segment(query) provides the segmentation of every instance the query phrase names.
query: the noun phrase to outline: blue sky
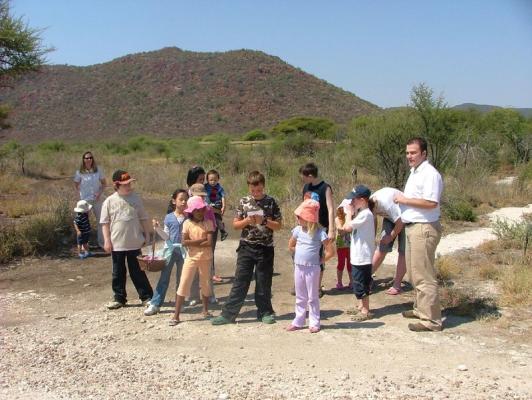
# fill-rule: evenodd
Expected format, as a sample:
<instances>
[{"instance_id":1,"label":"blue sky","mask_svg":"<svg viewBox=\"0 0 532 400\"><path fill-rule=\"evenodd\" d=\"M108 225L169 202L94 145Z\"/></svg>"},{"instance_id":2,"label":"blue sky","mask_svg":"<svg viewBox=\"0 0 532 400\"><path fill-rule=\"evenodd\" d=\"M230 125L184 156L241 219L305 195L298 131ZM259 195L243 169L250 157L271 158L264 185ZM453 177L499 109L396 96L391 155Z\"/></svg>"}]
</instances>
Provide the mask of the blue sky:
<instances>
[{"instance_id":1,"label":"blue sky","mask_svg":"<svg viewBox=\"0 0 532 400\"><path fill-rule=\"evenodd\" d=\"M42 34L44 44L57 48L47 57L51 64L87 65L105 62L129 53L154 50L169 46L195 51L222 51L245 48L264 51L371 102L383 107L407 105L412 86L424 81L438 93L442 93L450 105L471 102L503 106L532 107L532 0L388 0L270 1L135 0L11 0L14 15L21 16L33 27L46 28Z\"/></svg>"}]
</instances>

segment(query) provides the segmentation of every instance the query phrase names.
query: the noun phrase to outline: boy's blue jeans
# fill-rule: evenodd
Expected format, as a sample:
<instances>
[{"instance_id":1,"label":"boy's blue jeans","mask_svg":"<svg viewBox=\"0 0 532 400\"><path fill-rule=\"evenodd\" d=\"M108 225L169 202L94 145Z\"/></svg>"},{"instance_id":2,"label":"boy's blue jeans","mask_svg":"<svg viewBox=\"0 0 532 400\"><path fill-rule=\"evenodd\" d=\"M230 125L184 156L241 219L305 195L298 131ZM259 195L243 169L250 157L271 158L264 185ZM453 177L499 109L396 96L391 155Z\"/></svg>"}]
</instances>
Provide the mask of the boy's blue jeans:
<instances>
[{"instance_id":1,"label":"boy's blue jeans","mask_svg":"<svg viewBox=\"0 0 532 400\"><path fill-rule=\"evenodd\" d=\"M175 248L169 260L161 272L161 274L156 288L151 299L150 304L159 307L162 305L165 299L165 296L169 286L172 269L174 264L176 265L176 292L179 285L183 265L184 261L181 254L180 249Z\"/></svg>"}]
</instances>

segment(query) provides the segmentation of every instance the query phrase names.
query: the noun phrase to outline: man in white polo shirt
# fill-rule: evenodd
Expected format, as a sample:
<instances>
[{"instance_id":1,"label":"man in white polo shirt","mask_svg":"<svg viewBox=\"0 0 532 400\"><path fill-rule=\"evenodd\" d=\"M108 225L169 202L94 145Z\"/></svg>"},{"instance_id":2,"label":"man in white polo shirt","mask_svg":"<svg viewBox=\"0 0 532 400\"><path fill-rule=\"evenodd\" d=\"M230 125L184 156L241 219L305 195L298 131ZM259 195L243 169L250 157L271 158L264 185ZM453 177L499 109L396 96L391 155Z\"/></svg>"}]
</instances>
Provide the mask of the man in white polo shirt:
<instances>
[{"instance_id":1,"label":"man in white polo shirt","mask_svg":"<svg viewBox=\"0 0 532 400\"><path fill-rule=\"evenodd\" d=\"M440 211L440 201L443 188L442 178L438 171L427 161L427 142L422 138L414 138L409 140L406 146L406 157L411 170L404 192L395 195L395 202L403 206L404 210L401 217L406 229L406 262L411 281L415 289L414 309L402 313L405 318L417 318L420 322L408 324L408 328L412 331L442 331L441 311L436 273L434 264L436 248L441 238Z\"/></svg>"}]
</instances>

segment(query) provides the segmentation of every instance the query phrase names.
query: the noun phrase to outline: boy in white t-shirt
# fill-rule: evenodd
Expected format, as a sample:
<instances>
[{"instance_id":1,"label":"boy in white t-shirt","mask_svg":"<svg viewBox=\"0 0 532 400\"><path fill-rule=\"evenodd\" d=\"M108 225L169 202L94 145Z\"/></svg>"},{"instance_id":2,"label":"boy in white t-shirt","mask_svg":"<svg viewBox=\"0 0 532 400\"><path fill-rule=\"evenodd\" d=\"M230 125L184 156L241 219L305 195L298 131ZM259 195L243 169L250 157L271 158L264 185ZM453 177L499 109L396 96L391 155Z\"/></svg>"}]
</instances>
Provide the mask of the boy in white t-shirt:
<instances>
[{"instance_id":1,"label":"boy in white t-shirt","mask_svg":"<svg viewBox=\"0 0 532 400\"><path fill-rule=\"evenodd\" d=\"M372 258L374 253L375 243L375 228L374 217L371 211L368 207L371 192L365 185L359 185L345 197L351 201L350 207L346 207L346 222L343 228L344 231L351 232L350 257L350 261L352 265L353 291L358 301L358 312L352 319L356 321L362 321L370 319L374 316L369 312L369 299L372 277Z\"/></svg>"},{"instance_id":2,"label":"boy in white t-shirt","mask_svg":"<svg viewBox=\"0 0 532 400\"><path fill-rule=\"evenodd\" d=\"M129 270L129 274L143 304L152 298L153 291L145 272L141 270L137 258L141 253L142 244L149 242L149 235L151 228L148 216L144 209L142 201L138 195L132 190L131 184L134 180L127 171L118 170L113 173L113 182L115 193L107 198L103 203L100 221L103 229L105 251L112 254L113 269L112 274L112 286L115 300L106 305L109 310L124 307L127 301L126 286L126 261Z\"/></svg>"}]
</instances>

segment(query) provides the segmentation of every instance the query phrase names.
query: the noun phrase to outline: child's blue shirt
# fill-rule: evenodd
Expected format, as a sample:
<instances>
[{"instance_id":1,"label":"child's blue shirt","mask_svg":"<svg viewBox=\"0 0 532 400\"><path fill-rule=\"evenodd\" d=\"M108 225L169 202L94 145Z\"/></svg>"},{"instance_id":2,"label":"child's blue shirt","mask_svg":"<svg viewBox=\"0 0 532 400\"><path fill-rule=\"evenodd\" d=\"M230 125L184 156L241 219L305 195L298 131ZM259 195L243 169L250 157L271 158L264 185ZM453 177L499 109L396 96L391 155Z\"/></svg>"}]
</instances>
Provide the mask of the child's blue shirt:
<instances>
[{"instance_id":1,"label":"child's blue shirt","mask_svg":"<svg viewBox=\"0 0 532 400\"><path fill-rule=\"evenodd\" d=\"M292 230L292 238L296 239L296 245L294 257L294 262L296 265L307 266L320 266L320 251L322 244L322 242L328 239L326 231L321 227L317 229L313 236L310 236L308 232L303 231L302 227L299 225Z\"/></svg>"}]
</instances>

